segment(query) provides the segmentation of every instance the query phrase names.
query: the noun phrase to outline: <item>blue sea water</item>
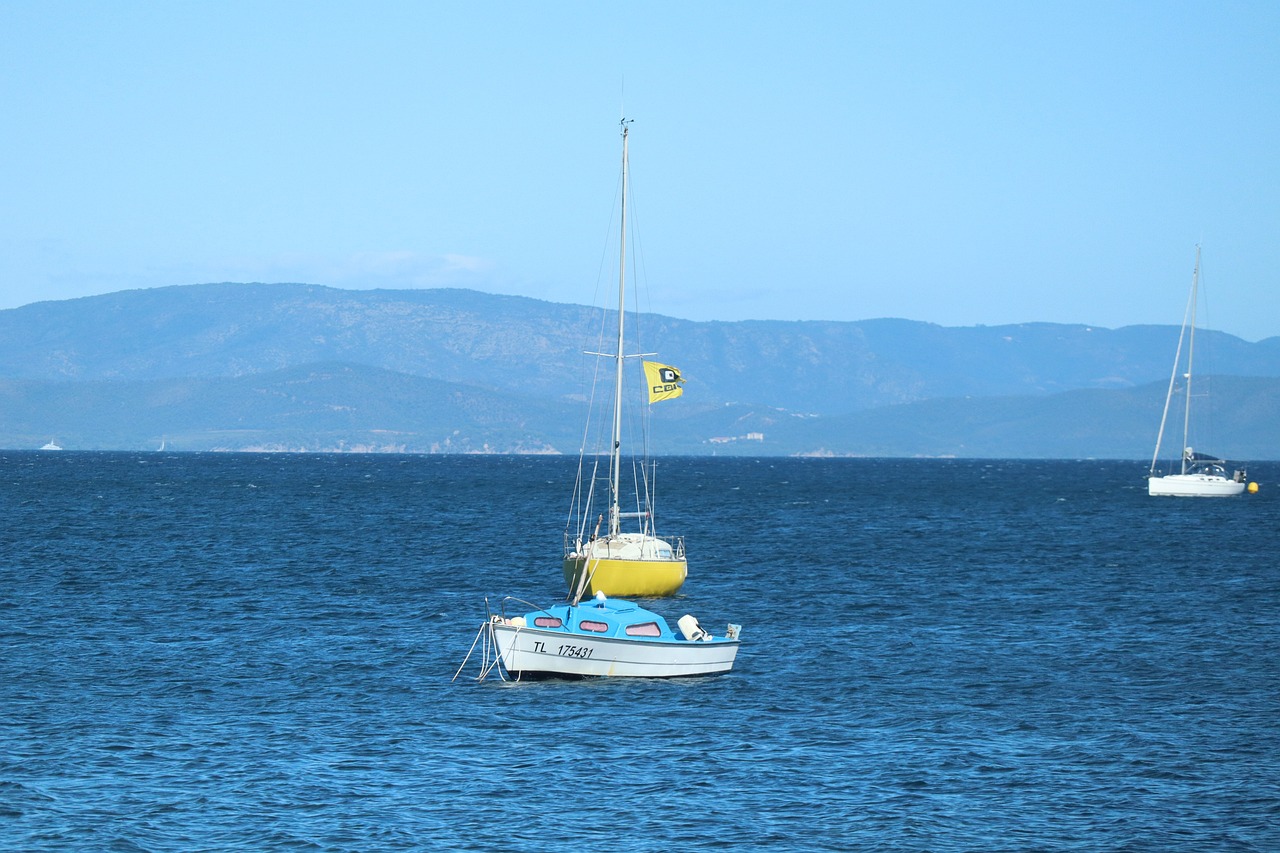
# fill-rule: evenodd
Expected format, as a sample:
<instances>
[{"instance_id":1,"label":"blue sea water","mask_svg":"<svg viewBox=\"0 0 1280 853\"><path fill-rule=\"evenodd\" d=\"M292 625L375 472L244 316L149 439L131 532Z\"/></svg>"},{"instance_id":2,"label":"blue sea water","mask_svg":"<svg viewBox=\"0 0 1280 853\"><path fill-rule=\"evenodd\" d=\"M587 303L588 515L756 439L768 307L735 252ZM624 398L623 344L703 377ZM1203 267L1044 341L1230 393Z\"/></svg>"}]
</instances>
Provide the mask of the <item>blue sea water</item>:
<instances>
[{"instance_id":1,"label":"blue sea water","mask_svg":"<svg viewBox=\"0 0 1280 853\"><path fill-rule=\"evenodd\" d=\"M718 633L729 620L743 625L743 646L733 673L691 680L474 682L474 666L452 681L491 602L507 594L551 604L562 595L559 557L574 460L538 457L60 453L9 453L0 462L0 849L29 851L366 850L1027 850L1278 851L1280 835L1280 465L1256 467L1261 494L1228 500L1149 499L1140 462L672 458L659 463L661 529L686 537L691 574L680 598L652 603L671 619L689 611Z\"/></svg>"}]
</instances>

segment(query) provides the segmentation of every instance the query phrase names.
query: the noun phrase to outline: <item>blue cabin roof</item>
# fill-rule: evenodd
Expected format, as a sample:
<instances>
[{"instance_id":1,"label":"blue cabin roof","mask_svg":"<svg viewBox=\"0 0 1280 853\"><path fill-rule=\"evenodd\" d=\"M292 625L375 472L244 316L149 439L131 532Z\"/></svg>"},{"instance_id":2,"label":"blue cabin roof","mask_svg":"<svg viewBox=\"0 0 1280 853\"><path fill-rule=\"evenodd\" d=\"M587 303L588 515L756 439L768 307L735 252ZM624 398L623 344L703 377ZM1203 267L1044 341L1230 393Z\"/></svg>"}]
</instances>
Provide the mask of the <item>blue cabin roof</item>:
<instances>
[{"instance_id":1,"label":"blue cabin roof","mask_svg":"<svg viewBox=\"0 0 1280 853\"><path fill-rule=\"evenodd\" d=\"M527 626L590 636L611 636L663 640L678 640L663 617L632 602L620 599L598 598L577 605L563 604L525 614Z\"/></svg>"}]
</instances>

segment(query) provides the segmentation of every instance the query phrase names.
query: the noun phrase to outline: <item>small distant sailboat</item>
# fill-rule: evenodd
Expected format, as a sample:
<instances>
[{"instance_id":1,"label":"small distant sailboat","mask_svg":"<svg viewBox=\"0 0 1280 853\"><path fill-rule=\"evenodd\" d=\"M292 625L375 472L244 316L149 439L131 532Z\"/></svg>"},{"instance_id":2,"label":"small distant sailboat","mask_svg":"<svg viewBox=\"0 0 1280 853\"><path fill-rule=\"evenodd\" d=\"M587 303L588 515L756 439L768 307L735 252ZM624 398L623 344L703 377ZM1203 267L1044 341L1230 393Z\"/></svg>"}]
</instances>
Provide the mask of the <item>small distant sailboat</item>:
<instances>
[{"instance_id":1,"label":"small distant sailboat","mask_svg":"<svg viewBox=\"0 0 1280 853\"><path fill-rule=\"evenodd\" d=\"M572 600L602 592L609 596L660 597L676 594L688 575L683 539L676 537L673 542L659 537L655 531L653 492L653 468L645 462L635 467L635 510L623 512L621 494L623 393L624 361L653 354L626 355L624 351L628 169L628 120L622 120L621 244L620 248L616 350L589 354L614 360L612 423L608 461L607 495L603 484L597 488L598 454L588 465L586 444L580 458L574 496L565 533L563 572ZM676 368L653 361L642 362L649 403L680 397L684 380ZM633 530L623 530L623 521L635 522Z\"/></svg>"},{"instance_id":2,"label":"small distant sailboat","mask_svg":"<svg viewBox=\"0 0 1280 853\"><path fill-rule=\"evenodd\" d=\"M1226 473L1226 460L1213 455L1196 451L1189 445L1195 328L1200 268L1200 247L1197 245L1191 290L1175 355L1174 363L1148 479L1148 492L1152 496L1215 497L1237 496L1246 490L1246 470L1238 469L1229 478ZM1168 415L1180 371L1184 380L1185 405L1184 409L1181 463L1178 473L1158 474L1160 452ZM1184 338L1187 343L1185 369L1181 363ZM1256 485L1250 485L1251 492L1257 490Z\"/></svg>"}]
</instances>

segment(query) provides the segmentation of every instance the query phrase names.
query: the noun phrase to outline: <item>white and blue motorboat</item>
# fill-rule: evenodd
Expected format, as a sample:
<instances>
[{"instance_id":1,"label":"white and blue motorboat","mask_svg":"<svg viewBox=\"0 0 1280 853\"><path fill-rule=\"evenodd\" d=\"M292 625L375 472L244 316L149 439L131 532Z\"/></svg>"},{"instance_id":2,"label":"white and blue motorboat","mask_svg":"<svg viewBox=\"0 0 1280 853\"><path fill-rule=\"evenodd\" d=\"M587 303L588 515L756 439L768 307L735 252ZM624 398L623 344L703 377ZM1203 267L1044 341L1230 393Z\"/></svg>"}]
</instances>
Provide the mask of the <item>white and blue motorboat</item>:
<instances>
[{"instance_id":1,"label":"white and blue motorboat","mask_svg":"<svg viewBox=\"0 0 1280 853\"><path fill-rule=\"evenodd\" d=\"M586 603L567 603L508 616L505 611L510 603L534 606L509 597L503 600L498 613L491 612L467 655L468 661L478 645L482 649L481 680L496 668L504 679L553 676L568 677L605 676L661 678L725 673L732 668L738 651L740 626L730 623L724 636L714 636L703 629L694 616L686 614L677 621L677 631L673 631L664 617L633 602L598 594Z\"/></svg>"}]
</instances>

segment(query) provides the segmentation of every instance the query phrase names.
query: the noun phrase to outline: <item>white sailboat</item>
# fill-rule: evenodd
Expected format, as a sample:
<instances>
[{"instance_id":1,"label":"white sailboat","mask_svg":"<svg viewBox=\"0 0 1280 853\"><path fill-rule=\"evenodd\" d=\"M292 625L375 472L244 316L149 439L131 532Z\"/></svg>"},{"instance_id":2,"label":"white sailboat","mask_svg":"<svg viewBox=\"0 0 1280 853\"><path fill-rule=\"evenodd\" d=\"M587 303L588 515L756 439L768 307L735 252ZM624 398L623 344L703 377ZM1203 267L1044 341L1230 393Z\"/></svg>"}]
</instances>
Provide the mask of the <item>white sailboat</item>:
<instances>
[{"instance_id":1,"label":"white sailboat","mask_svg":"<svg viewBox=\"0 0 1280 853\"><path fill-rule=\"evenodd\" d=\"M656 535L653 496L653 467L645 463L633 464L635 504L624 513L622 499L624 363L629 359L642 358L653 353L626 355L624 349L628 180L628 120L622 120L622 182L616 350L589 354L614 360L614 381L607 478L598 478L601 454L589 458L585 440L565 534L563 572L573 601L602 592L610 596L662 597L677 593L687 577L687 565L682 538L669 541ZM642 364L650 403L679 396L683 382L678 370L670 366L647 361ZM634 529L623 529L624 520Z\"/></svg>"},{"instance_id":2,"label":"white sailboat","mask_svg":"<svg viewBox=\"0 0 1280 853\"><path fill-rule=\"evenodd\" d=\"M1196 310L1198 295L1200 264L1200 247L1197 245L1191 290L1175 355L1174 363L1148 479L1148 491L1151 496L1226 497L1239 495L1246 490L1246 471L1238 468L1229 478L1226 473L1226 461L1214 455L1195 451L1190 445L1192 387ZM1161 445L1180 371L1184 380L1182 392L1185 396L1183 417L1182 450L1179 470L1175 473L1158 474ZM1183 368L1182 355L1184 339L1186 343L1186 362Z\"/></svg>"}]
</instances>

